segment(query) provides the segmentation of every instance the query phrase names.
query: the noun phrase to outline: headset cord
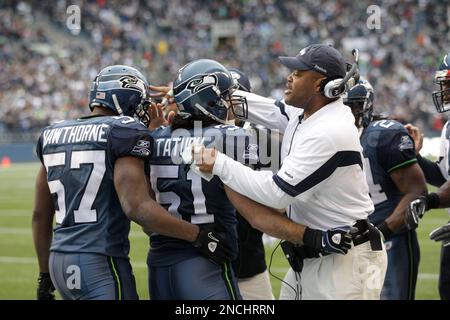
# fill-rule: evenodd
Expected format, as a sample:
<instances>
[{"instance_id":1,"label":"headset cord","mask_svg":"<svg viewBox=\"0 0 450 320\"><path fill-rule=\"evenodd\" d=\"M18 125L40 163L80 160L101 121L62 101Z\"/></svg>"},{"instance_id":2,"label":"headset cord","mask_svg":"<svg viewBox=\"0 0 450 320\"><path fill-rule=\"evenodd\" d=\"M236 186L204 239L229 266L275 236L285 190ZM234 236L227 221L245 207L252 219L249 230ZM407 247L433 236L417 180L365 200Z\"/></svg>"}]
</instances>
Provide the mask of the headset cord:
<instances>
[{"instance_id":1,"label":"headset cord","mask_svg":"<svg viewBox=\"0 0 450 320\"><path fill-rule=\"evenodd\" d=\"M271 268L274 254L275 252L281 244L282 240L281 239L273 250L271 254L268 271L271 276L283 283L293 290L295 293L296 300L297 300L298 294L297 290L293 287L287 282L277 276L271 272Z\"/></svg>"}]
</instances>

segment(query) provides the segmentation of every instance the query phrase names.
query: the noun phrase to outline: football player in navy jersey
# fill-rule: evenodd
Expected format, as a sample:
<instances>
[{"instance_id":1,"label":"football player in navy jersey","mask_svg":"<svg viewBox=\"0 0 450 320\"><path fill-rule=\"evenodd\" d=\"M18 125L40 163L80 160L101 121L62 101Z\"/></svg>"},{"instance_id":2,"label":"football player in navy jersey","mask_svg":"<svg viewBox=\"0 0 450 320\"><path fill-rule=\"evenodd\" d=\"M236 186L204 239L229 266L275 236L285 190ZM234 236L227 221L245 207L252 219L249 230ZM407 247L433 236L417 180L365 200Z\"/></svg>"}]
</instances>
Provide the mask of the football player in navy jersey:
<instances>
[{"instance_id":1,"label":"football player in navy jersey","mask_svg":"<svg viewBox=\"0 0 450 320\"><path fill-rule=\"evenodd\" d=\"M189 165L182 162L181 153L193 143L209 145L226 151L242 162L257 161L257 150L247 150L252 138L241 128L227 124L228 105L231 94L236 88L236 84L228 70L214 60L202 59L191 62L181 69L174 83L174 98L180 110L173 120L171 126L162 126L151 132L155 142L155 151L150 160L150 179L157 201L175 216L194 224L212 226L225 234L232 244L233 258L238 253L235 209L226 196L223 185L217 177L207 181L193 172ZM241 297L230 263L218 264L206 259L186 241L154 233L151 237L151 246L148 256L149 278L149 291L152 299L240 299Z\"/></svg>"},{"instance_id":2,"label":"football player in navy jersey","mask_svg":"<svg viewBox=\"0 0 450 320\"><path fill-rule=\"evenodd\" d=\"M141 225L146 233L155 232L184 240L190 247L194 245L210 258L219 262L229 261L226 242L221 234L212 230L202 230L197 226L175 218L149 197L149 188L145 173L146 164L150 155L154 152L154 141L145 124L149 123L147 84L145 77L137 70L130 67L117 65L104 68L92 83L89 106L93 114L76 120L59 121L45 128L40 135L36 151L42 164L36 180L36 192L33 216L33 236L40 269L38 299L54 299L54 284L63 299L138 299L135 283L129 258L129 241L130 219ZM53 217L57 221L52 240ZM216 247L214 251L208 250L208 245Z\"/></svg>"},{"instance_id":3,"label":"football player in navy jersey","mask_svg":"<svg viewBox=\"0 0 450 320\"><path fill-rule=\"evenodd\" d=\"M369 217L370 221L383 233L388 257L388 264L386 276L381 295L381 299L414 299L420 254L416 231L407 229L404 222L405 212L410 201L418 196L426 193L425 178L417 162L414 147L414 142L402 124L393 120L381 119L373 114L374 93L371 85L366 81L361 81L350 89L344 101L352 110L355 117L355 124L360 130L361 134L360 138L365 162L365 172L370 191L370 195L375 206L375 210Z\"/></svg>"},{"instance_id":4,"label":"football player in navy jersey","mask_svg":"<svg viewBox=\"0 0 450 320\"><path fill-rule=\"evenodd\" d=\"M437 192L430 193L411 202L408 212L408 222L411 226L411 228L416 227L426 210L438 208L450 208L450 156L449 152L450 128L450 121L447 121L442 129L441 138L441 144L438 162L433 162L420 156L419 151L421 150L423 141L423 135L418 128L408 124L407 128L413 137L416 143L416 150L419 163L425 174L427 182L439 188ZM430 239L437 241L442 241L440 263L439 286L439 293L442 300L450 300L450 223L433 230L430 234ZM444 56L438 69L435 74L435 81L439 88L432 93L433 101L436 108L439 113L443 113L450 110L450 52Z\"/></svg>"}]
</instances>

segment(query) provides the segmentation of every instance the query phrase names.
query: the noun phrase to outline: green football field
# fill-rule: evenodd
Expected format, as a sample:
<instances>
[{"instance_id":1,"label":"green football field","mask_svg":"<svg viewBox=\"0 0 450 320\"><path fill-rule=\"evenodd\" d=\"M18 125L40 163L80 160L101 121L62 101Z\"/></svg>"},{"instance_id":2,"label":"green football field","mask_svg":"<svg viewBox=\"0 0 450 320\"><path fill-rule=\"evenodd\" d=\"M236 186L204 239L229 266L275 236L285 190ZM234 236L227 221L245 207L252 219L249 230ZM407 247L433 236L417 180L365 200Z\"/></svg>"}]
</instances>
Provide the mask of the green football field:
<instances>
[{"instance_id":1,"label":"green football field","mask_svg":"<svg viewBox=\"0 0 450 320\"><path fill-rule=\"evenodd\" d=\"M38 168L38 164L14 164L7 168L0 167L0 299L35 299L36 281L38 273L37 262L34 251L31 234L31 213L33 204L34 188L34 181ZM428 239L429 232L435 228L447 222L448 216L444 210L437 210L428 213L418 230L421 247L421 259L416 298L421 299L439 299L437 287L439 268L440 245ZM145 261L148 248L148 241L146 236L137 225L133 224L131 235L131 258L136 278L140 299L148 299L146 266ZM287 264L279 248L275 251L271 268L272 273L282 278L287 269ZM271 276L274 294L278 298L280 286L280 281ZM266 246L266 255L268 266L273 247Z\"/></svg>"}]
</instances>

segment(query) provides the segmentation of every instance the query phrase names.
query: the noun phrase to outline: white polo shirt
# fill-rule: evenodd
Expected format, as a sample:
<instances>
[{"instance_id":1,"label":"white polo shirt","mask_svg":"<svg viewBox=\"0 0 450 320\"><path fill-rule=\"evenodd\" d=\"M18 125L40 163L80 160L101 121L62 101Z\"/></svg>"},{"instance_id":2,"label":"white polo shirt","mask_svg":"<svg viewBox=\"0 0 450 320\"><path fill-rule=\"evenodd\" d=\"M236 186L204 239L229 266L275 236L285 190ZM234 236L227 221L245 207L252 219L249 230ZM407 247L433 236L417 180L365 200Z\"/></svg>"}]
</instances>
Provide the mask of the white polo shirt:
<instances>
[{"instance_id":1,"label":"white polo shirt","mask_svg":"<svg viewBox=\"0 0 450 320\"><path fill-rule=\"evenodd\" d=\"M324 230L345 225L352 225L356 220L365 219L373 212L374 207L369 195L369 190L362 167L362 150L351 110L339 99L325 106L306 119L302 119L304 110L285 105L282 101L277 101L250 94L239 92L239 94L245 95L249 104L249 121L266 126L271 129L278 129L284 133L282 148L282 166L275 176L269 171L255 171L222 154L218 155L212 173L219 176L224 183L239 193L267 206L277 208L287 208L288 215L295 221L312 228Z\"/></svg>"}]
</instances>

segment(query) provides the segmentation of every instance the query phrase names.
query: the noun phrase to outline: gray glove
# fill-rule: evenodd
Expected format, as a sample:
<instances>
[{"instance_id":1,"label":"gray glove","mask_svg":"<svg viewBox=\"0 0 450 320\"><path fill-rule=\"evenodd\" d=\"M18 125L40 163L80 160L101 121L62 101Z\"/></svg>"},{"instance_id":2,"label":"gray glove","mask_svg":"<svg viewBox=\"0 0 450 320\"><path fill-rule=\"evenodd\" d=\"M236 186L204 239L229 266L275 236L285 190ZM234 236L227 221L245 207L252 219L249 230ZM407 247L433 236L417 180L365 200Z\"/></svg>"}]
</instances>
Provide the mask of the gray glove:
<instances>
[{"instance_id":1,"label":"gray glove","mask_svg":"<svg viewBox=\"0 0 450 320\"><path fill-rule=\"evenodd\" d=\"M419 221L423 216L424 215L426 210L428 210L428 202L426 197L422 196L421 196L410 203L406 211L405 222L405 224L408 230L412 230L416 229L419 223Z\"/></svg>"},{"instance_id":2,"label":"gray glove","mask_svg":"<svg viewBox=\"0 0 450 320\"><path fill-rule=\"evenodd\" d=\"M437 193L430 193L425 196L421 196L410 203L406 211L405 224L408 230L412 230L417 228L420 219L422 218L426 211L431 210L429 209L439 208L440 204L440 199Z\"/></svg>"},{"instance_id":3,"label":"gray glove","mask_svg":"<svg viewBox=\"0 0 450 320\"><path fill-rule=\"evenodd\" d=\"M443 246L447 246L450 245L450 223L447 224L436 229L431 232L430 235L429 234L431 240L438 241L442 241Z\"/></svg>"}]
</instances>

